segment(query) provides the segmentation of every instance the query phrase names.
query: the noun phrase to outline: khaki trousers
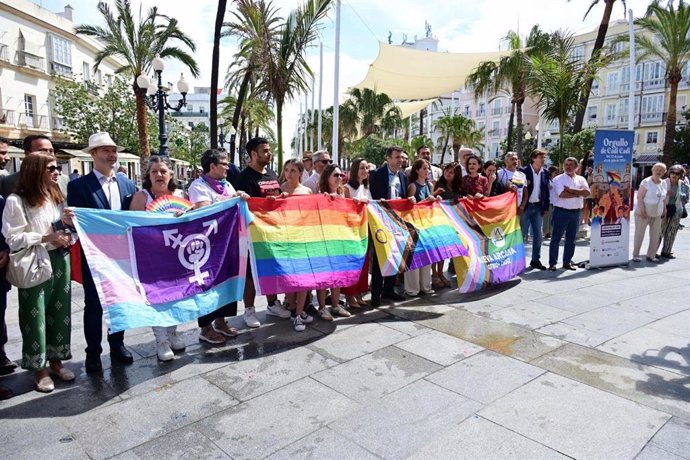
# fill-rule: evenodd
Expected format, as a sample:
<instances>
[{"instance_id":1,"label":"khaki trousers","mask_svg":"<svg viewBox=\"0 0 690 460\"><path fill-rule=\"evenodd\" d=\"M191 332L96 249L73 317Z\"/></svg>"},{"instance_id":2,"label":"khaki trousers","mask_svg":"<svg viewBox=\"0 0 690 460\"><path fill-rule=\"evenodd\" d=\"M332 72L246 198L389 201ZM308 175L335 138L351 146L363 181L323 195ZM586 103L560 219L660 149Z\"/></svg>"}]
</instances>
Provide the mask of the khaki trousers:
<instances>
[{"instance_id":1,"label":"khaki trousers","mask_svg":"<svg viewBox=\"0 0 690 460\"><path fill-rule=\"evenodd\" d=\"M662 218L660 217L642 217L636 214L635 215L635 225L634 242L633 257L639 257L639 254L647 227L649 227L649 243L646 256L650 258L656 257L656 255L660 241Z\"/></svg>"}]
</instances>

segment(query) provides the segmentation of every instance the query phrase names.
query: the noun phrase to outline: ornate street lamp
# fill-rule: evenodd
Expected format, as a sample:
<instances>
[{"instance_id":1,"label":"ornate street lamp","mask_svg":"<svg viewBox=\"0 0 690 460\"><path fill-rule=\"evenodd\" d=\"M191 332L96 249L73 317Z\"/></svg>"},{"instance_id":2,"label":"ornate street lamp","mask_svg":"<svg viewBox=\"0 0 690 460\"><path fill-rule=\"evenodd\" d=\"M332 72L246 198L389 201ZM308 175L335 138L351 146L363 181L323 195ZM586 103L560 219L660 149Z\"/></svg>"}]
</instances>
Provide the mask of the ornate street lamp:
<instances>
[{"instance_id":1,"label":"ornate street lamp","mask_svg":"<svg viewBox=\"0 0 690 460\"><path fill-rule=\"evenodd\" d=\"M167 109L178 111L186 105L186 96L189 90L189 87L182 74L177 84L178 91L182 94L182 98L176 106L171 106L168 102L167 87L162 86L162 72L164 69L164 62L159 55L153 58L152 67L157 77L157 83L155 79L150 80L143 74L139 75L136 80L137 84L141 91L148 93L144 97L147 106L157 113L159 122L159 155L169 157L168 138L165 120L165 113Z\"/></svg>"}]
</instances>

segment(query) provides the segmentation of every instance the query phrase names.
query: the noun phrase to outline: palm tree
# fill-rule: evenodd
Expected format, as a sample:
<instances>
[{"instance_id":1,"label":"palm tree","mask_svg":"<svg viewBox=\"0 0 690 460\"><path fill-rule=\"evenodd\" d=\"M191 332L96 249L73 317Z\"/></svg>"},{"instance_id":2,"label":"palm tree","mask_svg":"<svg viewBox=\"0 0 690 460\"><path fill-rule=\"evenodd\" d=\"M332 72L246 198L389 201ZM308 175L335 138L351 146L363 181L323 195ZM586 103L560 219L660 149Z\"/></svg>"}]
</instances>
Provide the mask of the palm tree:
<instances>
[{"instance_id":1,"label":"palm tree","mask_svg":"<svg viewBox=\"0 0 690 460\"><path fill-rule=\"evenodd\" d=\"M512 52L502 58L497 62L483 62L467 77L465 85L474 90L475 96L478 100L483 94L495 95L501 93L506 89L510 89L511 99L511 112L508 130L508 149L511 149L513 122L513 116L515 112L517 119L517 154L522 156L522 107L527 95L527 87L531 69L530 57L540 55L550 49L552 40L551 35L542 31L536 24L531 30L525 43L517 32L509 31L504 38Z\"/></svg>"},{"instance_id":2,"label":"palm tree","mask_svg":"<svg viewBox=\"0 0 690 460\"><path fill-rule=\"evenodd\" d=\"M278 165L282 168L283 158L283 149L282 134L283 126L282 113L285 102L297 95L305 92L313 74L306 60L306 50L317 36L319 22L326 16L332 0L306 0L303 4L291 12L284 22L280 25L275 38L271 41L262 64L262 69L265 87L271 95L276 107L276 119L278 142Z\"/></svg>"},{"instance_id":3,"label":"palm tree","mask_svg":"<svg viewBox=\"0 0 690 460\"><path fill-rule=\"evenodd\" d=\"M354 87L350 92L350 97L349 102L355 111L362 129L362 137L365 138L381 129L389 128L400 123L400 110L395 106L389 96L384 93L376 93L376 91L366 88L362 90Z\"/></svg>"},{"instance_id":4,"label":"palm tree","mask_svg":"<svg viewBox=\"0 0 690 460\"><path fill-rule=\"evenodd\" d=\"M115 15L107 3L102 1L98 3L97 9L105 20L106 26L80 25L75 27L75 33L94 37L104 45L103 49L97 52L94 58L94 69L98 68L104 58L113 56L122 59L126 64L118 69L115 73L128 73L133 80L132 86L136 101L136 117L142 165L146 163L150 152L147 133L147 114L145 100L145 92L139 89L136 83L136 76L149 73L153 59L158 55L163 58L170 58L181 61L190 71L195 78L199 76L198 66L193 57L175 42L179 42L193 52L196 48L193 41L179 29L177 20L158 13L158 9L152 6L143 18L140 10L138 20L134 18L128 1L115 0Z\"/></svg>"},{"instance_id":5,"label":"palm tree","mask_svg":"<svg viewBox=\"0 0 690 460\"><path fill-rule=\"evenodd\" d=\"M219 56L220 40L222 33L223 20L227 6L227 0L218 0L218 4L214 29L214 36L212 56L211 83L210 106L210 136L212 148L217 148L218 144L217 130L218 126L217 121L217 109L219 61Z\"/></svg>"},{"instance_id":6,"label":"palm tree","mask_svg":"<svg viewBox=\"0 0 690 460\"><path fill-rule=\"evenodd\" d=\"M587 80L596 76L597 72L609 62L610 57L601 56L591 59L584 64L571 58L574 45L572 36L558 31L554 36L555 44L553 49L545 55L532 57L533 72L529 82L529 88L532 93L538 95L538 105L545 119L549 122L558 120L560 137L559 146L559 160L563 161L563 138L567 126L581 105L581 93Z\"/></svg>"},{"instance_id":7,"label":"palm tree","mask_svg":"<svg viewBox=\"0 0 690 460\"><path fill-rule=\"evenodd\" d=\"M665 136L663 150L663 159L667 164L671 163L675 137L677 114L677 93L683 67L690 61L690 6L684 0L679 0L677 8L674 7L674 2L669 0L667 8L660 6L659 1L654 0L650 5L645 16L635 21L647 34L635 36L635 41L641 52L636 59L640 61L650 57L663 61L666 68L666 81L670 87L669 104L666 120Z\"/></svg>"},{"instance_id":8,"label":"palm tree","mask_svg":"<svg viewBox=\"0 0 690 460\"><path fill-rule=\"evenodd\" d=\"M604 0L605 6L604 11L592 52L592 58L597 58L600 54L604 44L613 7L616 0ZM581 131L584 120L585 111L587 106L594 78L587 80L580 97L580 107L576 114L573 130L576 133ZM589 13L599 2L599 0L593 0L584 14L583 21ZM625 0L620 0L624 9L624 14L627 9ZM566 0L569 2L572 0Z\"/></svg>"},{"instance_id":9,"label":"palm tree","mask_svg":"<svg viewBox=\"0 0 690 460\"><path fill-rule=\"evenodd\" d=\"M434 121L435 128L441 131L441 136L438 140L442 139L441 156L440 162L443 163L444 161L446 150L449 144L454 147L460 148L463 144L467 144L466 140L470 138L475 128L474 122L470 119L458 114L452 113L450 108L444 112L443 116Z\"/></svg>"}]
</instances>

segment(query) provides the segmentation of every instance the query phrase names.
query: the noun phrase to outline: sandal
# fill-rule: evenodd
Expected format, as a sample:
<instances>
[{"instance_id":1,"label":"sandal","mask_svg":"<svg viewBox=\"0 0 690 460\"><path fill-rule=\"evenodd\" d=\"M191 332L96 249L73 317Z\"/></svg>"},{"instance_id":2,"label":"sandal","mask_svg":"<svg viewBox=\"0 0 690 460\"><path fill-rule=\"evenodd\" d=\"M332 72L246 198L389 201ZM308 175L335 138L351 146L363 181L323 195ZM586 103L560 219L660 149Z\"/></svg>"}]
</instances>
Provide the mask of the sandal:
<instances>
[{"instance_id":1,"label":"sandal","mask_svg":"<svg viewBox=\"0 0 690 460\"><path fill-rule=\"evenodd\" d=\"M659 258L655 256L656 257L647 257L646 259L650 262L655 263L659 263L660 261L660 259Z\"/></svg>"},{"instance_id":2,"label":"sandal","mask_svg":"<svg viewBox=\"0 0 690 460\"><path fill-rule=\"evenodd\" d=\"M212 326L214 331L226 337L235 337L239 334L238 333L237 329L228 326L227 323L223 322L221 326L217 326L214 321Z\"/></svg>"},{"instance_id":3,"label":"sandal","mask_svg":"<svg viewBox=\"0 0 690 460\"><path fill-rule=\"evenodd\" d=\"M641 262L641 260L639 256L634 256L632 259L632 261L637 262Z\"/></svg>"},{"instance_id":4,"label":"sandal","mask_svg":"<svg viewBox=\"0 0 690 460\"><path fill-rule=\"evenodd\" d=\"M52 368L54 367L49 367L49 373L57 378L62 381L66 382L70 382L75 380L75 374L64 366L57 369Z\"/></svg>"},{"instance_id":5,"label":"sandal","mask_svg":"<svg viewBox=\"0 0 690 460\"><path fill-rule=\"evenodd\" d=\"M557 269L555 265L549 265L548 270L551 271L556 271Z\"/></svg>"},{"instance_id":6,"label":"sandal","mask_svg":"<svg viewBox=\"0 0 690 460\"><path fill-rule=\"evenodd\" d=\"M323 308L318 310L318 315L321 320L328 321L333 321L334 319L332 315L330 313L327 308Z\"/></svg>"}]
</instances>

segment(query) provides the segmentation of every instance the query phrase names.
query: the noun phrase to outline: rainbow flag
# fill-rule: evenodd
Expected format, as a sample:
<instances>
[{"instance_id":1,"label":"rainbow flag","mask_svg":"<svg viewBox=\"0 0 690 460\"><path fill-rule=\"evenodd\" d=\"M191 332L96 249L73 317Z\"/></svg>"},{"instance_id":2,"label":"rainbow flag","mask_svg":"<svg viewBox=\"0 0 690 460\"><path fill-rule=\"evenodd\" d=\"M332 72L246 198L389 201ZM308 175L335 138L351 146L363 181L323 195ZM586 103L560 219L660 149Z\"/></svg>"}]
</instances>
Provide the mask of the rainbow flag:
<instances>
[{"instance_id":1,"label":"rainbow flag","mask_svg":"<svg viewBox=\"0 0 690 460\"><path fill-rule=\"evenodd\" d=\"M370 202L367 207L369 226L382 275L391 276L408 270L412 270L454 257L468 255L467 251L451 223L437 202L426 201L412 205L407 198L382 202Z\"/></svg>"},{"instance_id":2,"label":"rainbow flag","mask_svg":"<svg viewBox=\"0 0 690 460\"><path fill-rule=\"evenodd\" d=\"M257 292L262 295L286 293L310 289L353 286L357 282L364 263L368 245L367 224L364 204L347 199L333 198L320 194L305 196L292 196L285 199L270 200L262 198L250 198L248 204L254 218L249 227L251 267Z\"/></svg>"},{"instance_id":3,"label":"rainbow flag","mask_svg":"<svg viewBox=\"0 0 690 460\"><path fill-rule=\"evenodd\" d=\"M511 279L520 274L525 268L525 257L524 244L516 208L516 192L511 192L479 200L461 200L457 203L446 201L442 202L441 207L454 224L462 241L469 249L469 256L454 258L459 291L464 293L476 291L488 286L502 283Z\"/></svg>"},{"instance_id":4,"label":"rainbow flag","mask_svg":"<svg viewBox=\"0 0 690 460\"><path fill-rule=\"evenodd\" d=\"M138 211L117 211L75 208L75 226L110 330L117 331L146 326L170 326L189 321L210 313L222 306L242 298L246 279L247 247L246 222L249 217L246 203L234 198L176 217L171 215Z\"/></svg>"},{"instance_id":5,"label":"rainbow flag","mask_svg":"<svg viewBox=\"0 0 690 460\"><path fill-rule=\"evenodd\" d=\"M607 171L607 175L609 176L609 184L613 186L618 187L620 188L621 186L622 179L619 173L615 171Z\"/></svg>"}]
</instances>

